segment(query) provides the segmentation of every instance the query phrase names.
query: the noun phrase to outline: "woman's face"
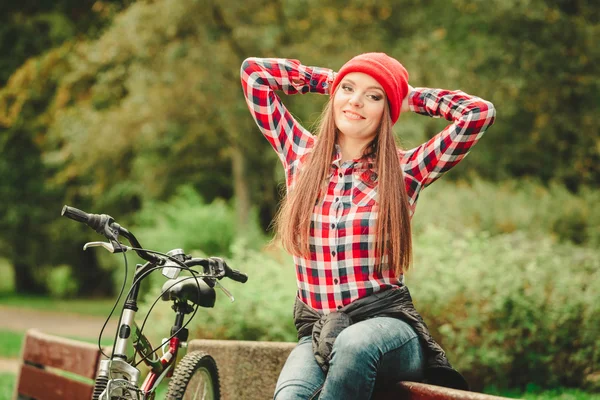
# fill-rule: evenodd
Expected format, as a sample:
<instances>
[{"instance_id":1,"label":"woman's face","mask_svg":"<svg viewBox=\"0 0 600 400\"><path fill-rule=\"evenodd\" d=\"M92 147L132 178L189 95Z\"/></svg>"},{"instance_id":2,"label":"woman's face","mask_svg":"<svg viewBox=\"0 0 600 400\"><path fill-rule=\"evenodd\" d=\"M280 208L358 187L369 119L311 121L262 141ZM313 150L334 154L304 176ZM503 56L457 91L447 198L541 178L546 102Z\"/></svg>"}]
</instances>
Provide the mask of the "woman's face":
<instances>
[{"instance_id":1,"label":"woman's face","mask_svg":"<svg viewBox=\"0 0 600 400\"><path fill-rule=\"evenodd\" d=\"M386 104L385 92L379 83L372 77L366 74L359 72L353 72L346 75L340 83L333 99L333 108L335 124L341 135L344 135L344 139L350 139L369 142L376 136Z\"/></svg>"}]
</instances>

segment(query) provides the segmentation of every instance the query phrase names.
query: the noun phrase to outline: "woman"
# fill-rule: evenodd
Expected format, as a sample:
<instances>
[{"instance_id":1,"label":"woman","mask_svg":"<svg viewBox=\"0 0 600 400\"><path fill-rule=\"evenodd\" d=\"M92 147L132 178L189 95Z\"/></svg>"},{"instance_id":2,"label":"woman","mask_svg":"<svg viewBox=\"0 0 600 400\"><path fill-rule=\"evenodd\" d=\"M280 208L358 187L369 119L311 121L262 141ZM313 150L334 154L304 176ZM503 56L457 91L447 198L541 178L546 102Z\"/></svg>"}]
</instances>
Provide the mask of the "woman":
<instances>
[{"instance_id":1,"label":"woman","mask_svg":"<svg viewBox=\"0 0 600 400\"><path fill-rule=\"evenodd\" d=\"M369 399L376 386L390 384L402 380L419 380L466 390L466 382L449 364L442 349L430 336L426 326L414 308L403 278L411 262L411 222L419 192L460 161L494 121L495 111L491 103L458 91L410 87L406 69L396 60L382 53L366 53L353 58L336 73L329 69L304 66L297 60L248 58L241 67L242 85L248 106L258 126L277 153L286 171L287 195L276 219L277 233L285 248L295 257L298 289L294 313L299 342L288 358L277 382L275 399ZM391 129L402 113L408 111L449 120L451 124L429 141L411 150L402 150L396 146ZM323 112L317 136L313 136L294 119L276 93L277 89L289 94L314 92L331 96Z\"/></svg>"}]
</instances>

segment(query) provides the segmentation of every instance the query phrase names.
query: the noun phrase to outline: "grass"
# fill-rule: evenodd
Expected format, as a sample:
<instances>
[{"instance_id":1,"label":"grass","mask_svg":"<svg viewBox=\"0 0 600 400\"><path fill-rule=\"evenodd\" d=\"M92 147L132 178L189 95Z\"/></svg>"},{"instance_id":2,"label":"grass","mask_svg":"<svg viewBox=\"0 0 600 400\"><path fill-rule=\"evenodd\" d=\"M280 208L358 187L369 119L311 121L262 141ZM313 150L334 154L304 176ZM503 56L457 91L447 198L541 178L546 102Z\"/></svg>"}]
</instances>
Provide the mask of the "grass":
<instances>
[{"instance_id":1,"label":"grass","mask_svg":"<svg viewBox=\"0 0 600 400\"><path fill-rule=\"evenodd\" d=\"M10 400L12 397L16 377L14 374L6 373L0 373L0 400Z\"/></svg>"},{"instance_id":2,"label":"grass","mask_svg":"<svg viewBox=\"0 0 600 400\"><path fill-rule=\"evenodd\" d=\"M4 330L0 330L0 358L19 358L25 332L16 332ZM68 336L69 338L94 344L97 344L97 339L84 338L78 337ZM104 347L112 344L112 338L103 338L101 345Z\"/></svg>"},{"instance_id":3,"label":"grass","mask_svg":"<svg viewBox=\"0 0 600 400\"><path fill-rule=\"evenodd\" d=\"M0 358L18 358L20 354L21 349L24 336L24 332L14 332L10 331L0 330Z\"/></svg>"},{"instance_id":4,"label":"grass","mask_svg":"<svg viewBox=\"0 0 600 400\"><path fill-rule=\"evenodd\" d=\"M96 299L59 299L46 296L20 295L14 293L14 274L10 265L5 258L0 257L0 306L6 306L33 309L45 311L52 311L104 317L108 316L114 304L116 297Z\"/></svg>"},{"instance_id":5,"label":"grass","mask_svg":"<svg viewBox=\"0 0 600 400\"><path fill-rule=\"evenodd\" d=\"M578 389L564 388L560 388L549 390L545 390L536 387L532 387L523 392L516 390L497 390L493 388L485 391L485 393L493 395L511 398L517 398L527 400L596 400L600 399L600 393L596 393L586 392Z\"/></svg>"},{"instance_id":6,"label":"grass","mask_svg":"<svg viewBox=\"0 0 600 400\"><path fill-rule=\"evenodd\" d=\"M27 296L12 294L2 294L0 297L0 306L5 306L25 308L48 311L79 314L104 317L108 316L114 304L115 299L56 299L39 296Z\"/></svg>"}]
</instances>

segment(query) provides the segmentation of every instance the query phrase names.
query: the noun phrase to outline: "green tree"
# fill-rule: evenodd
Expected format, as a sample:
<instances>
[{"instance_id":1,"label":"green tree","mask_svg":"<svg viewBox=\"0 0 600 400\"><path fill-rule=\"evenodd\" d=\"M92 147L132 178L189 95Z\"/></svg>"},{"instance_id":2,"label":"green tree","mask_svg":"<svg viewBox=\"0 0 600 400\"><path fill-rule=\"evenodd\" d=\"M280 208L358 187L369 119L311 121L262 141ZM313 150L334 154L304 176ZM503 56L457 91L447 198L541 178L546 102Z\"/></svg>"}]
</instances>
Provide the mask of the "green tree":
<instances>
[{"instance_id":1,"label":"green tree","mask_svg":"<svg viewBox=\"0 0 600 400\"><path fill-rule=\"evenodd\" d=\"M102 1L80 0L61 0L53 1L45 0L35 1L27 0L18 2L1 2L0 7L0 53L6 55L0 59L0 87L5 84L12 73L30 57L42 54L49 49L60 45L78 36L83 37L96 37L111 19L115 13L124 8L132 1L128 0L106 0Z\"/></svg>"},{"instance_id":2,"label":"green tree","mask_svg":"<svg viewBox=\"0 0 600 400\"><path fill-rule=\"evenodd\" d=\"M510 176L535 175L546 181L560 180L574 189L581 184L597 184L600 177L597 111L598 49L592 39L598 32L598 8L590 3L531 0L526 7L518 2L381 0L336 1L325 4L316 0L289 2L273 0L224 1L160 0L134 3L116 15L110 26L88 37L64 42L67 34L37 47L62 45L24 63L0 91L0 124L5 130L1 142L4 158L0 163L4 178L0 184L2 195L11 200L1 204L4 248L17 250L14 232L30 237L42 235L38 242L52 242L50 236L59 231L83 239L82 232L55 220L55 209L64 202L95 212L110 213L127 223L146 200L167 200L182 184L190 184L209 202L218 197L237 199L239 234L244 234L252 205L259 207L263 224L266 228L277 207L283 175L277 158L252 121L240 91L239 66L247 56L297 58L304 63L337 69L352 56L365 51L386 51L407 65L413 85L462 89L495 102L499 120L473 152L450 176L463 176L468 169L489 178L500 179ZM418 144L441 129L447 122L406 114L395 128L406 147ZM299 121L310 128L319 114L326 96L288 96L283 100ZM92 11L100 16L115 10L129 2L96 2ZM73 35L85 32L83 19L64 18L57 26L72 26ZM44 250L29 250L31 265L50 262ZM6 15L32 15L42 9L34 9L28 14L15 7ZM56 10L69 9L62 0ZM52 254L68 253L66 247Z\"/></svg>"},{"instance_id":3,"label":"green tree","mask_svg":"<svg viewBox=\"0 0 600 400\"><path fill-rule=\"evenodd\" d=\"M0 209L0 247L11 260L14 268L16 291L39 293L46 290L38 275L40 266L59 262L55 257L58 243L50 238L48 232L58 212L62 197L60 188L48 186L47 179L53 172L43 161L47 129L52 118L45 111L52 99L58 76L66 64L59 60L64 51L52 52L35 60L25 61L30 57L39 55L54 47L59 46L77 37L96 36L117 10L125 7L128 1L113 1L99 2L62 0L58 1L24 2L5 2L0 5L0 51L7 56L0 58L0 86L6 85L0 92L0 148L3 156L0 162L0 194L2 199ZM87 266L76 270L81 282L79 286L83 293L106 292L112 285L99 283L107 280L98 279L101 274L93 256L87 255L67 258L75 264Z\"/></svg>"}]
</instances>

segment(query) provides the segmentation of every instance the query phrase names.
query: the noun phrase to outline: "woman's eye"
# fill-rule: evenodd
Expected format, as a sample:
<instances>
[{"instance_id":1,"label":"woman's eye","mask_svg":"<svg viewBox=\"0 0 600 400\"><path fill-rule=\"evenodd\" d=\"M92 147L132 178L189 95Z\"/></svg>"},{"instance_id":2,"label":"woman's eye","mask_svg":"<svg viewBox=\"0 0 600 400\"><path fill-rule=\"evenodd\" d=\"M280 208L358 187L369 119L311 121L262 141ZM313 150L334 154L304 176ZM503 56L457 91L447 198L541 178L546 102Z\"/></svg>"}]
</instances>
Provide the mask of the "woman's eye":
<instances>
[{"instance_id":1,"label":"woman's eye","mask_svg":"<svg viewBox=\"0 0 600 400\"><path fill-rule=\"evenodd\" d=\"M377 101L381 100L382 97L379 95L369 95L368 97L372 99L373 100Z\"/></svg>"},{"instance_id":2,"label":"woman's eye","mask_svg":"<svg viewBox=\"0 0 600 400\"><path fill-rule=\"evenodd\" d=\"M342 85L342 89L346 91L350 91L353 89L350 86L346 85Z\"/></svg>"}]
</instances>

